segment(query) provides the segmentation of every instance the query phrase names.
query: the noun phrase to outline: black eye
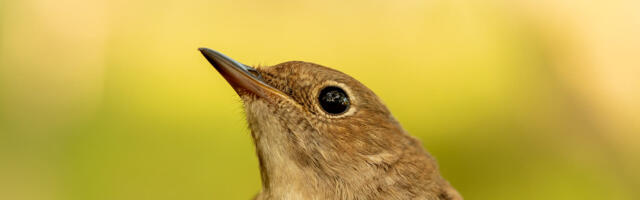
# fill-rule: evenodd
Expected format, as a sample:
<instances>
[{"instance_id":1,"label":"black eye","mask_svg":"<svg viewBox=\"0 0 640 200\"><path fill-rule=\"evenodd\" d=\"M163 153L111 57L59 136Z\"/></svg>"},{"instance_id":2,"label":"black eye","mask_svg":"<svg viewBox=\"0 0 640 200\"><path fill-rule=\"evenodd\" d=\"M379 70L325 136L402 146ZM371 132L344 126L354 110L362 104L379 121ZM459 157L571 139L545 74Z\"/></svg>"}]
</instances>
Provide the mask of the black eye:
<instances>
[{"instance_id":1,"label":"black eye","mask_svg":"<svg viewBox=\"0 0 640 200\"><path fill-rule=\"evenodd\" d=\"M344 90L338 87L330 86L325 88L320 91L318 99L321 106L327 113L334 114L339 114L345 112L349 108L350 104L349 98Z\"/></svg>"}]
</instances>

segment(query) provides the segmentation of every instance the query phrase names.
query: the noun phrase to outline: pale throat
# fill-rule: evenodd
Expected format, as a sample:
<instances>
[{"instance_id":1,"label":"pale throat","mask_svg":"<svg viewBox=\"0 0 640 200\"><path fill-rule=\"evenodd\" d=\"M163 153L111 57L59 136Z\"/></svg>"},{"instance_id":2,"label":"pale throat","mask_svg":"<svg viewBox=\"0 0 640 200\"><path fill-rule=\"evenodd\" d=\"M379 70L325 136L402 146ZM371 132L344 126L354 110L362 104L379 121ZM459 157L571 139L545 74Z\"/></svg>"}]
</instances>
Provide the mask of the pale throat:
<instances>
[{"instance_id":1,"label":"pale throat","mask_svg":"<svg viewBox=\"0 0 640 200\"><path fill-rule=\"evenodd\" d=\"M309 195L314 192L309 190L311 185L317 185L317 178L311 171L302 169L292 158L291 153L292 149L287 136L287 130L271 110L267 102L259 100L255 100L245 104L245 109L246 115L252 134L260 162L260 169L262 177L263 193L268 193L272 195L281 194L293 195L299 197L304 197Z\"/></svg>"}]
</instances>

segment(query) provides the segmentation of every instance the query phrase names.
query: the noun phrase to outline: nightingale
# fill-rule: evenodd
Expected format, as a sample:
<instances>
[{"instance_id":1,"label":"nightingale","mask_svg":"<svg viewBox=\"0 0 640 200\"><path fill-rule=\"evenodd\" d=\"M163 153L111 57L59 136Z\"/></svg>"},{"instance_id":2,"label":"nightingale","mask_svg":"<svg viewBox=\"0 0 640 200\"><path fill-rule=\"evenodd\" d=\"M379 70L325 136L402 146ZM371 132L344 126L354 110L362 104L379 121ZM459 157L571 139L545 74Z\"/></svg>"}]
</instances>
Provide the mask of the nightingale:
<instances>
[{"instance_id":1,"label":"nightingale","mask_svg":"<svg viewBox=\"0 0 640 200\"><path fill-rule=\"evenodd\" d=\"M461 195L440 175L436 161L422 146L421 142L407 133L379 98L367 87L355 79L341 72L313 63L298 61L285 62L274 66L253 68L238 62L216 51L206 48L200 48L201 53L226 80L241 98L259 162L263 190L254 198L260 200L285 199L342 199L346 200L367 199L397 200L402 199L451 200L462 199Z\"/></svg>"}]
</instances>

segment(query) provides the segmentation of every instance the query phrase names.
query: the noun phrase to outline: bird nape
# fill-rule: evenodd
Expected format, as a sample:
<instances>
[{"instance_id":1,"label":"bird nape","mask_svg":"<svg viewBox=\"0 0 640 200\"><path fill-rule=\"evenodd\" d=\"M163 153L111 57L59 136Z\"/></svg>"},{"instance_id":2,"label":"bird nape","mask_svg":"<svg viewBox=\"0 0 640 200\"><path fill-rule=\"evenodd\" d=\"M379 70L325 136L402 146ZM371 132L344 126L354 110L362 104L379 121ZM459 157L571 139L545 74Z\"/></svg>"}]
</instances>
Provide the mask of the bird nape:
<instances>
[{"instance_id":1,"label":"bird nape","mask_svg":"<svg viewBox=\"0 0 640 200\"><path fill-rule=\"evenodd\" d=\"M422 146L420 142L405 131L382 102L371 90L355 79L341 72L312 63L297 61L286 62L270 67L253 68L242 64L216 51L206 48L199 48L201 52L220 74L226 79L243 101L246 116L259 160L263 189L255 198L260 200L275 199L418 199L439 200L462 199L459 193L440 175L436 162Z\"/></svg>"}]
</instances>

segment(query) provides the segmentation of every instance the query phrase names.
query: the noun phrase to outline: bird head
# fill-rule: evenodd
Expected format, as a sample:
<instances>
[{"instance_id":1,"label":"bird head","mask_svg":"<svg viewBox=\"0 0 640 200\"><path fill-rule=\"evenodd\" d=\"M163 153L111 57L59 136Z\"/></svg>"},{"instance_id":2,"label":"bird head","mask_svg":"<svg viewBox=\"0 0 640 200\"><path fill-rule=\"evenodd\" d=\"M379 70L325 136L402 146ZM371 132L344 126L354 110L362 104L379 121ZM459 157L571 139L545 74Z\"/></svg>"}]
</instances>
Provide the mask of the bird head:
<instances>
[{"instance_id":1,"label":"bird head","mask_svg":"<svg viewBox=\"0 0 640 200\"><path fill-rule=\"evenodd\" d=\"M422 148L421 144L406 133L379 98L367 87L355 79L341 72L309 62L294 61L278 64L274 66L253 68L242 64L218 52L205 48L200 48L203 54L214 67L231 85L243 101L246 117L253 137L260 163L263 185L276 184L302 177L312 185L331 184L349 184L358 185L370 181L396 164L403 156L420 155L420 161L414 164L421 171L416 173L420 176L434 176L426 178L441 181L435 163Z\"/></svg>"}]
</instances>

